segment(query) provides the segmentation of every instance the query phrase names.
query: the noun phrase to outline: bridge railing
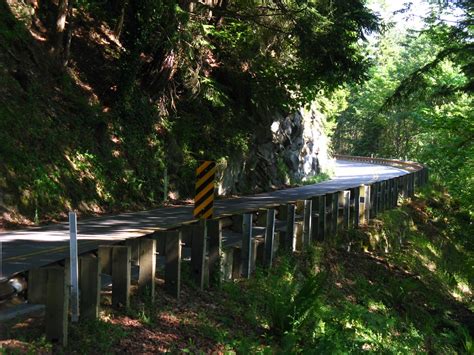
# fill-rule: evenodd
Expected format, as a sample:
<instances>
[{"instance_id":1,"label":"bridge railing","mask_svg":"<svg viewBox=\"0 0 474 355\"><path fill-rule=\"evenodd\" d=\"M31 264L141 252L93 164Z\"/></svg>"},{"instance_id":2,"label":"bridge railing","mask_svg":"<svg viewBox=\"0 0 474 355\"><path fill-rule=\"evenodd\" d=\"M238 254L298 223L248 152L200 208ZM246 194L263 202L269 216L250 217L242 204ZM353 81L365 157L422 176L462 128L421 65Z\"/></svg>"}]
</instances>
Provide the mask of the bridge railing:
<instances>
[{"instance_id":1,"label":"bridge railing","mask_svg":"<svg viewBox=\"0 0 474 355\"><path fill-rule=\"evenodd\" d=\"M156 228L156 232L114 244L101 246L96 250L90 250L80 256L79 284L81 318L95 318L99 315L101 287L105 275L112 280L112 306L119 308L128 307L130 301L132 277L132 266L138 266L137 288L155 295L156 276L160 276L164 281L164 291L179 299L181 291L181 263L190 263L190 279L201 290L228 280L250 277L258 265L270 269L275 254L278 250L288 253L305 250L311 243L324 241L350 229L366 225L381 212L398 206L401 198L412 198L416 188L427 183L428 177L427 168L420 163L389 159L336 155L337 159L393 166L407 171L398 176L348 188L315 195L307 199L271 205L251 210L244 210L205 221L191 221L163 230ZM68 260L64 262L28 271L28 303L46 304L46 327L47 338L65 343L67 339L68 315Z\"/></svg>"}]
</instances>

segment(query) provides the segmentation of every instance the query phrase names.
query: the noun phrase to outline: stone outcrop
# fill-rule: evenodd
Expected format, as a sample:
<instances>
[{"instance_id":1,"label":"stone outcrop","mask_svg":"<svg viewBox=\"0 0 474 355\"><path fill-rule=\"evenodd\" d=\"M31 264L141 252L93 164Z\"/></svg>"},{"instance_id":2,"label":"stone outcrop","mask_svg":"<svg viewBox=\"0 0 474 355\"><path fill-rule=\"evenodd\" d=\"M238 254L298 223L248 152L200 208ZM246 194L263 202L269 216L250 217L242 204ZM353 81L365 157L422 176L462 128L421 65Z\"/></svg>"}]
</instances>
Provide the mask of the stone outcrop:
<instances>
[{"instance_id":1,"label":"stone outcrop","mask_svg":"<svg viewBox=\"0 0 474 355\"><path fill-rule=\"evenodd\" d=\"M223 195L227 194L264 191L273 189L291 183L300 183L322 172L327 172L331 170L332 162L328 148L329 140L324 131L325 117L313 106L309 109L300 108L297 112L285 117L277 115L271 124L266 127L258 127L254 137L255 144L251 147L247 157L234 157L219 163L219 194Z\"/></svg>"}]
</instances>

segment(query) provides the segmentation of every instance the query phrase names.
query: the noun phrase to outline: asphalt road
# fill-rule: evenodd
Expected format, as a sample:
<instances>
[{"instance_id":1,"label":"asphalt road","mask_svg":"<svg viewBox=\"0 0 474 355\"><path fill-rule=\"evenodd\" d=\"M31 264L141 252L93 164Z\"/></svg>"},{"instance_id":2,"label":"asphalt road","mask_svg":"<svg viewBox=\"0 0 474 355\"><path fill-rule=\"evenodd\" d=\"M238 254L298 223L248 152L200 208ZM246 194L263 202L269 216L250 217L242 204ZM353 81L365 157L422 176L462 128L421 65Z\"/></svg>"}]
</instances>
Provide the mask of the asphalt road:
<instances>
[{"instance_id":1,"label":"asphalt road","mask_svg":"<svg viewBox=\"0 0 474 355\"><path fill-rule=\"evenodd\" d=\"M239 198L216 201L215 206L215 215L229 214L261 208L272 205L309 198L313 196L346 189L363 184L371 183L377 180L382 180L406 174L407 171L392 167L348 161L337 160L334 179L322 183ZM78 221L78 237L79 253L85 252L96 249L100 245L117 242L150 234L159 229L164 229L194 220L192 214L192 206L181 206L179 207L161 208L142 212L128 213L105 217L85 219ZM63 259L69 255L68 247L69 235L67 222L52 225L0 233L0 279L37 267L46 265Z\"/></svg>"}]
</instances>

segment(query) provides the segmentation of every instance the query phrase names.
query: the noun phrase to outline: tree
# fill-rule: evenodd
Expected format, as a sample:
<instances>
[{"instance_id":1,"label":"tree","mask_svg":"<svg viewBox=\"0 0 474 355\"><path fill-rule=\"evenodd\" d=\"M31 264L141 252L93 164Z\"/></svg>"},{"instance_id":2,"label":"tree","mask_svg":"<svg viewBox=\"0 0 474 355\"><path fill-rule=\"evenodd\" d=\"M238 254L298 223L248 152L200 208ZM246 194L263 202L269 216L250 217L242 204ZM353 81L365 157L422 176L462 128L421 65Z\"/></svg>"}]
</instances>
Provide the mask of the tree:
<instances>
[{"instance_id":1,"label":"tree","mask_svg":"<svg viewBox=\"0 0 474 355\"><path fill-rule=\"evenodd\" d=\"M474 206L474 183L472 179L474 171L474 120L472 88L472 70L474 62L472 39L472 4L466 1L461 1L456 4L465 14L459 22L451 23L444 20L442 14L447 5L445 4L427 20L427 27L420 33L408 33L400 37L389 30L376 47L376 66L371 69L369 80L361 86L352 87L349 108L339 116L335 137L335 148L340 152L365 155L372 154L396 157L408 157L428 164L434 173L449 187L451 192L462 200L466 209L472 211Z\"/></svg>"}]
</instances>

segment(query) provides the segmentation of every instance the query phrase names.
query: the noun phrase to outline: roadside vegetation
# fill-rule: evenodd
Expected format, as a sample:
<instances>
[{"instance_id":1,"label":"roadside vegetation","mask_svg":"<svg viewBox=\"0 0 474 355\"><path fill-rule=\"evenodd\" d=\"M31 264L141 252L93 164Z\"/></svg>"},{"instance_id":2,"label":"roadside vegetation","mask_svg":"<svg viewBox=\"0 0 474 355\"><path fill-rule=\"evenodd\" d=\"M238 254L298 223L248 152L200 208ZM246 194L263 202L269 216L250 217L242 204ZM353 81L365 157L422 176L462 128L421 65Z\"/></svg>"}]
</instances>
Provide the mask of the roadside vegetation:
<instances>
[{"instance_id":1,"label":"roadside vegetation","mask_svg":"<svg viewBox=\"0 0 474 355\"><path fill-rule=\"evenodd\" d=\"M280 255L271 271L258 269L253 279L224 283L221 288L202 292L195 289L190 282L185 282L182 298L179 302L167 297L159 288L157 302L152 305L146 296L134 297L131 308L125 312L117 312L105 307L99 320L72 326L69 347L57 351L69 353L160 352L203 353L341 353L366 351L377 353L472 353L474 324L473 290L474 282L473 228L468 216L440 185L432 185L397 209L385 212L368 226L339 236L337 240L317 244L304 253L291 257ZM10 329L9 339L13 349L28 349L32 352L49 352L54 348L42 339L39 319L29 319Z\"/></svg>"}]
</instances>

